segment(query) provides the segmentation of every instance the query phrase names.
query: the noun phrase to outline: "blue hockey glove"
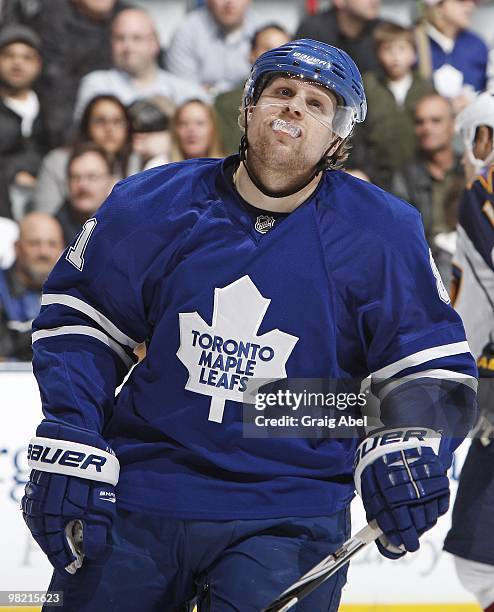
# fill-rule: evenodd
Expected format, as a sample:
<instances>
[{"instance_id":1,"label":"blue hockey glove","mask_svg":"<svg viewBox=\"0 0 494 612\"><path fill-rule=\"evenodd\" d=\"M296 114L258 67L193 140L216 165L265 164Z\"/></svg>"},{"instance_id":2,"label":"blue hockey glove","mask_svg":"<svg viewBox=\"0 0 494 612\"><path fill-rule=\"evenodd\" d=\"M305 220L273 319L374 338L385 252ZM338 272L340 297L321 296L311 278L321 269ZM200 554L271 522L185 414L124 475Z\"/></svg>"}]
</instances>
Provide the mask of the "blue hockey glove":
<instances>
[{"instance_id":1,"label":"blue hockey glove","mask_svg":"<svg viewBox=\"0 0 494 612\"><path fill-rule=\"evenodd\" d=\"M376 542L381 553L388 558L395 559L418 549L420 535L435 525L438 517L446 512L449 506L449 481L446 475L446 469L439 457L440 435L431 429L417 427L375 431L361 443L356 451L354 475L356 488L363 501L368 521L375 519L384 534Z\"/></svg>"},{"instance_id":2,"label":"blue hockey glove","mask_svg":"<svg viewBox=\"0 0 494 612\"><path fill-rule=\"evenodd\" d=\"M73 574L81 567L84 557L94 560L104 552L114 516L116 499L114 487L118 481L119 465L117 458L97 433L45 419L40 425L28 448L28 465L33 469L22 500L22 507L24 519L34 538L55 568Z\"/></svg>"}]
</instances>

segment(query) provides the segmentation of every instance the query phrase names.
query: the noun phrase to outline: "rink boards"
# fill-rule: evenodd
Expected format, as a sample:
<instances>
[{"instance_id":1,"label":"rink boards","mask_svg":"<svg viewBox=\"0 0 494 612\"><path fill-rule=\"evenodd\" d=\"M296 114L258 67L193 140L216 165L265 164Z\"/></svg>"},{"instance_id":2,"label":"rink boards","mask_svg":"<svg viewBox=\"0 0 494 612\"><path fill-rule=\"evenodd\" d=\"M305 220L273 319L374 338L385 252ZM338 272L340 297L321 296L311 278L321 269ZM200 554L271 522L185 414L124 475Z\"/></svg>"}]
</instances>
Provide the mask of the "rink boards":
<instances>
[{"instance_id":1,"label":"rink boards","mask_svg":"<svg viewBox=\"0 0 494 612\"><path fill-rule=\"evenodd\" d=\"M48 562L28 532L19 509L19 503L29 471L25 459L27 443L42 417L38 389L30 368L7 371L0 363L0 506L1 510L0 533L0 591L21 590L45 590L48 584L51 571ZM456 578L451 556L442 552L442 543L450 524L450 515L441 518L436 528L421 539L421 549L397 562L384 559L372 544L351 565L348 576L348 583L344 591L341 612L411 612L415 610L427 612L473 612L479 610L472 598L461 586ZM360 503L357 499L352 506L352 520L355 531L365 524L365 517ZM459 451L459 460L451 473L452 493L454 498L459 470L466 451L465 443ZM0 610L38 610L39 608L0 608Z\"/></svg>"}]
</instances>

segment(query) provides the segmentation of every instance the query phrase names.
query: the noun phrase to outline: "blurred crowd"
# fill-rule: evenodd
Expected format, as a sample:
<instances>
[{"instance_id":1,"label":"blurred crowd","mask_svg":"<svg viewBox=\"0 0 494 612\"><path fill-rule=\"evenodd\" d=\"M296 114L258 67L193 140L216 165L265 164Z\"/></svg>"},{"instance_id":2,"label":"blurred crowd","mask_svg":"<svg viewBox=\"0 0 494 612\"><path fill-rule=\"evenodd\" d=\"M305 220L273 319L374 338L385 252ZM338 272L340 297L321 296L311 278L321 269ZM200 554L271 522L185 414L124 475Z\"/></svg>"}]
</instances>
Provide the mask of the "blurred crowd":
<instances>
[{"instance_id":1,"label":"blurred crowd","mask_svg":"<svg viewBox=\"0 0 494 612\"><path fill-rule=\"evenodd\" d=\"M241 134L237 117L243 88L251 64L261 53L295 38L310 38L336 45L352 55L364 77L369 108L367 120L355 130L346 170L410 201L422 214L425 232L446 283L454 246L458 201L465 179L454 131L455 115L481 91L494 88L494 55L485 41L469 27L477 3L473 0L419 0L408 27L380 18L380 0L333 0L329 8L303 16L295 32L288 31L280 14L280 23L262 21L249 0L204 0L182 18L166 49L162 46L152 16L144 8L123 0L0 0L0 361L30 360L30 325L39 308L42 283L65 247L77 237L83 223L97 211L117 180L158 165L199 157L220 157L237 152Z\"/></svg>"}]
</instances>

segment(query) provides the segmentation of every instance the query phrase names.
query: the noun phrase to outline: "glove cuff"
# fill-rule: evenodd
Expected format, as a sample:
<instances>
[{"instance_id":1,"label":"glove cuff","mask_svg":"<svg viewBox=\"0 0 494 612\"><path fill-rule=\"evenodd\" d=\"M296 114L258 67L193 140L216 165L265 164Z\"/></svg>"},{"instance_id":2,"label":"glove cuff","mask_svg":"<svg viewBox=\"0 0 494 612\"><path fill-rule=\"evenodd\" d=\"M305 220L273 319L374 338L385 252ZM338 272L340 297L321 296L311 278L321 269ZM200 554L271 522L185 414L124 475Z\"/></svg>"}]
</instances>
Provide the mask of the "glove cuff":
<instances>
[{"instance_id":1,"label":"glove cuff","mask_svg":"<svg viewBox=\"0 0 494 612\"><path fill-rule=\"evenodd\" d=\"M41 471L77 477L106 483L116 486L119 476L119 462L115 455L92 446L69 441L40 437L34 437L28 447L28 464L30 468Z\"/></svg>"},{"instance_id":2,"label":"glove cuff","mask_svg":"<svg viewBox=\"0 0 494 612\"><path fill-rule=\"evenodd\" d=\"M119 461L99 433L49 419L45 419L37 428L37 436L32 439L28 447L28 466L36 470L70 476L116 485L119 477Z\"/></svg>"},{"instance_id":3,"label":"glove cuff","mask_svg":"<svg viewBox=\"0 0 494 612\"><path fill-rule=\"evenodd\" d=\"M371 433L358 447L356 451L354 463L354 474L355 488L361 497L361 475L364 469L380 457L392 452L421 447L431 448L438 457L441 440L441 437L439 433L431 429L418 427L403 427L376 431Z\"/></svg>"}]
</instances>

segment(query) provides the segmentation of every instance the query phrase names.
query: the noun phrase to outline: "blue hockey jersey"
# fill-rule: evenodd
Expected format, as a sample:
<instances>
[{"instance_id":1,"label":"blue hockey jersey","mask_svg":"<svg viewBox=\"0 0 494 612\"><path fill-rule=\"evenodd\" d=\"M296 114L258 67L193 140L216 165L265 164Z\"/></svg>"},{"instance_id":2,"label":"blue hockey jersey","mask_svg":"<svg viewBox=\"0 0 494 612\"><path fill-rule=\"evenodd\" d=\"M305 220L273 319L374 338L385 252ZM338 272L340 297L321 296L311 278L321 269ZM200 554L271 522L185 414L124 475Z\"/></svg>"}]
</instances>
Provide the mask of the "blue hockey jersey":
<instances>
[{"instance_id":1,"label":"blue hockey jersey","mask_svg":"<svg viewBox=\"0 0 494 612\"><path fill-rule=\"evenodd\" d=\"M417 424L416 415L426 413L430 426L444 430L446 419L454 421L464 436L473 418L473 392L467 383L439 407L421 392L420 381L460 377L471 382L476 372L460 319L452 308L429 253L417 210L389 194L340 171L327 172L310 198L266 233L261 233L233 186L226 169L239 160L192 160L150 170L122 181L57 264L45 285L41 312L33 326L34 367L46 416L103 433L122 465L117 493L121 507L183 518L223 519L321 515L342 509L353 496L352 460L358 439L250 438L242 436L242 396L249 380L293 378L363 379L372 373L378 381L409 375L411 382L386 391L384 413L402 413L403 423ZM133 347L146 341L147 357L135 366L115 400L115 391L133 364Z\"/></svg>"}]
</instances>

